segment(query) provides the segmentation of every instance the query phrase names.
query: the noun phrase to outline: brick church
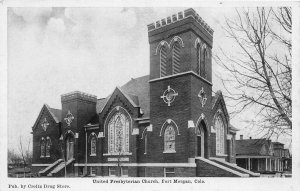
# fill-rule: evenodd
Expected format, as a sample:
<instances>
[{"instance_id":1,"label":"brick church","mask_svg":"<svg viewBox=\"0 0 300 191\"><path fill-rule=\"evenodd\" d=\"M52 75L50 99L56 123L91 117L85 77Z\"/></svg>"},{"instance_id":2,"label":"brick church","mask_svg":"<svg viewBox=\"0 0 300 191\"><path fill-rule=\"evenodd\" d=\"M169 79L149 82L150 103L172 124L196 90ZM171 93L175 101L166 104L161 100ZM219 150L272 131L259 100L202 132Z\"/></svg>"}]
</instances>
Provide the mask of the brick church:
<instances>
[{"instance_id":1,"label":"brick church","mask_svg":"<svg viewBox=\"0 0 300 191\"><path fill-rule=\"evenodd\" d=\"M77 91L61 95L62 109L55 109L45 104L42 109L32 129L33 141L33 169L41 176L112 176L135 177L215 177L219 176L234 177L243 177L256 176L256 174L235 165L235 137L237 129L230 125L229 118L224 99L220 90L212 95L212 59L213 31L192 8L148 25L148 33L150 49L150 75L132 79L124 85L116 88L107 97L98 99L96 96Z\"/></svg>"}]
</instances>

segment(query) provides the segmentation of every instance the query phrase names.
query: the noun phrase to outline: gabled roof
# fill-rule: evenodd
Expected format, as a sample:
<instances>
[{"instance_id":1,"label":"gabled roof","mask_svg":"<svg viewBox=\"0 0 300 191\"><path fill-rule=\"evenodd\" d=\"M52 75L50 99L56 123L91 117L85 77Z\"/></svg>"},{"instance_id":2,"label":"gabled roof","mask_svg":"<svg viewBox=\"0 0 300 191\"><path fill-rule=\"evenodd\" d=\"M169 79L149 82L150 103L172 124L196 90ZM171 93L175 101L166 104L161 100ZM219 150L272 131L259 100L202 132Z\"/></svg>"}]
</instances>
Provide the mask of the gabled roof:
<instances>
[{"instance_id":1,"label":"gabled roof","mask_svg":"<svg viewBox=\"0 0 300 191\"><path fill-rule=\"evenodd\" d=\"M262 152L263 147L267 146L267 150L268 149L270 144L270 140L262 139L247 139L245 140L236 140L236 155L240 155L257 156L262 155L261 150Z\"/></svg>"},{"instance_id":2,"label":"gabled roof","mask_svg":"<svg viewBox=\"0 0 300 191\"><path fill-rule=\"evenodd\" d=\"M124 91L123 92L129 95L136 96L137 100L138 98L138 103L139 107L143 110L144 114L144 117L149 117L150 113L150 96L149 91L150 93L149 86L149 75L148 75L137 78L132 79L120 88Z\"/></svg>"},{"instance_id":3,"label":"gabled roof","mask_svg":"<svg viewBox=\"0 0 300 191\"><path fill-rule=\"evenodd\" d=\"M57 123L61 122L61 117L62 111L60 109L50 108L51 107L48 108L50 113L56 122Z\"/></svg>"},{"instance_id":4,"label":"gabled roof","mask_svg":"<svg viewBox=\"0 0 300 191\"><path fill-rule=\"evenodd\" d=\"M219 105L221 105L222 111L223 111L225 116L227 119L228 120L230 119L227 108L225 102L222 92L219 90L214 94L216 95L212 96L212 110L214 111L218 111L215 109L217 109Z\"/></svg>"},{"instance_id":5,"label":"gabled roof","mask_svg":"<svg viewBox=\"0 0 300 191\"><path fill-rule=\"evenodd\" d=\"M97 100L96 109L96 113L99 113L97 114L101 113L103 109L108 101L111 95L107 96L109 97L99 99Z\"/></svg>"},{"instance_id":6,"label":"gabled roof","mask_svg":"<svg viewBox=\"0 0 300 191\"><path fill-rule=\"evenodd\" d=\"M61 110L59 109L51 108L46 104L44 104L35 123L32 128L34 130L37 125L37 124L42 116L43 111L46 110L54 120L57 123L61 122Z\"/></svg>"},{"instance_id":7,"label":"gabled roof","mask_svg":"<svg viewBox=\"0 0 300 191\"><path fill-rule=\"evenodd\" d=\"M143 76L138 78L132 79L124 85L115 89L119 89L134 107L139 107L143 110L144 114L144 117L149 117L150 109L149 85L148 80L149 82L149 80L149 75L145 76ZM97 113L101 113L111 96L111 95L105 98L99 99L98 98L96 109L97 107Z\"/></svg>"},{"instance_id":8,"label":"gabled roof","mask_svg":"<svg viewBox=\"0 0 300 191\"><path fill-rule=\"evenodd\" d=\"M214 108L214 104L215 105L218 98L219 94L216 94L212 96L212 108Z\"/></svg>"}]
</instances>

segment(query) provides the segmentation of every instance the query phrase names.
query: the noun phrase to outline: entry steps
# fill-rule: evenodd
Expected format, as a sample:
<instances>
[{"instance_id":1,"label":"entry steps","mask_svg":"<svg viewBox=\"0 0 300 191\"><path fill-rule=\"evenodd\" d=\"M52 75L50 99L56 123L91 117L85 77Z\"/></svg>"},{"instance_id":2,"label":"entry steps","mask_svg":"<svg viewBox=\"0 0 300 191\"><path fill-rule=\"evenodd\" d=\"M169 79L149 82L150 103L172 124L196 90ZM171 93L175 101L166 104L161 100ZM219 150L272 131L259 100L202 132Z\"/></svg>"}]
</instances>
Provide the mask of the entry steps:
<instances>
[{"instance_id":1,"label":"entry steps","mask_svg":"<svg viewBox=\"0 0 300 191\"><path fill-rule=\"evenodd\" d=\"M229 168L233 170L235 170L241 173L244 173L249 174L250 177L260 177L260 173L255 173L251 171L238 166L236 164L232 163L230 163L221 159L217 158L210 158L211 161L212 159L212 161L224 166Z\"/></svg>"},{"instance_id":2,"label":"entry steps","mask_svg":"<svg viewBox=\"0 0 300 191\"><path fill-rule=\"evenodd\" d=\"M62 162L63 162L63 159L59 159L57 160L53 163L49 165L49 166L38 172L39 176L45 176L50 172L58 165Z\"/></svg>"},{"instance_id":3,"label":"entry steps","mask_svg":"<svg viewBox=\"0 0 300 191\"><path fill-rule=\"evenodd\" d=\"M209 158L209 159L201 157L196 157L195 160L197 168L196 171L196 176L201 177L250 177L250 174L247 172L243 171L228 164L223 161L221 162L217 160Z\"/></svg>"},{"instance_id":4,"label":"entry steps","mask_svg":"<svg viewBox=\"0 0 300 191\"><path fill-rule=\"evenodd\" d=\"M72 163L75 159L73 157L71 160L70 158L67 162L66 160L66 164L65 162L62 162L55 167L51 172L46 175L48 176L56 176L60 171L64 169L65 165L67 167L68 165Z\"/></svg>"}]
</instances>

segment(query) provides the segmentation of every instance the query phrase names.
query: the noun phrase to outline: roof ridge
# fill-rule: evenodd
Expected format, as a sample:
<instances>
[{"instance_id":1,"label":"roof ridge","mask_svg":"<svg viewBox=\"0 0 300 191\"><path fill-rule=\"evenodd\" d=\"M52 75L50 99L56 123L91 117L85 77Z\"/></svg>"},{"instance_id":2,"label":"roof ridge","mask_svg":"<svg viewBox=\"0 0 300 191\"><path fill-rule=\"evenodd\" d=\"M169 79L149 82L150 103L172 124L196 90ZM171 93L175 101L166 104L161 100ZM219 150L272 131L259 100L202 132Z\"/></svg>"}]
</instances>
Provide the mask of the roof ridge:
<instances>
[{"instance_id":1,"label":"roof ridge","mask_svg":"<svg viewBox=\"0 0 300 191\"><path fill-rule=\"evenodd\" d=\"M134 80L138 80L142 78L148 77L151 75L143 75L145 76L141 76L136 78L132 78L124 84L120 87L122 87L127 86L125 85L129 84Z\"/></svg>"},{"instance_id":2,"label":"roof ridge","mask_svg":"<svg viewBox=\"0 0 300 191\"><path fill-rule=\"evenodd\" d=\"M60 110L61 111L63 109L60 109L49 107L51 109Z\"/></svg>"}]
</instances>

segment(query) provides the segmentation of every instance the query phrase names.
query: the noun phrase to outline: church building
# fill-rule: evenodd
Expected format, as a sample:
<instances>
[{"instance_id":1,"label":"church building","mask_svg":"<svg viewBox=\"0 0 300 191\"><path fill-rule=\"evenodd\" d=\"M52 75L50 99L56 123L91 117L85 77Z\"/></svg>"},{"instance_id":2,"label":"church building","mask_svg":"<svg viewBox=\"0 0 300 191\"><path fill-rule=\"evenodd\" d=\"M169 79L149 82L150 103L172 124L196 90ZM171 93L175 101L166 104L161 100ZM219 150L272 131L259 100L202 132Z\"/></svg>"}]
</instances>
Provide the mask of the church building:
<instances>
[{"instance_id":1,"label":"church building","mask_svg":"<svg viewBox=\"0 0 300 191\"><path fill-rule=\"evenodd\" d=\"M150 74L131 80L121 87L116 87L107 97L98 99L96 96L77 91L61 95L61 109L55 109L45 104L42 108L32 129L33 141L33 169L41 176L111 176L134 177L245 177L257 176L257 174L237 166L235 156L235 137L237 129L230 125L229 117L224 99L221 92L212 93L212 61L213 31L208 25L193 9L188 9L148 25L148 31L150 58Z\"/></svg>"}]
</instances>

